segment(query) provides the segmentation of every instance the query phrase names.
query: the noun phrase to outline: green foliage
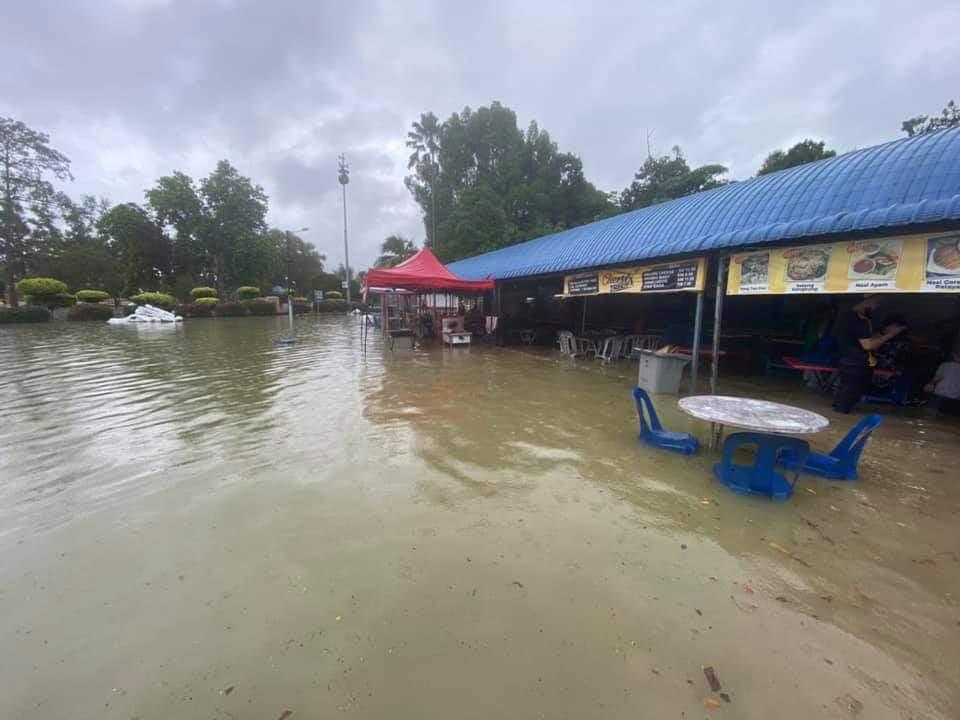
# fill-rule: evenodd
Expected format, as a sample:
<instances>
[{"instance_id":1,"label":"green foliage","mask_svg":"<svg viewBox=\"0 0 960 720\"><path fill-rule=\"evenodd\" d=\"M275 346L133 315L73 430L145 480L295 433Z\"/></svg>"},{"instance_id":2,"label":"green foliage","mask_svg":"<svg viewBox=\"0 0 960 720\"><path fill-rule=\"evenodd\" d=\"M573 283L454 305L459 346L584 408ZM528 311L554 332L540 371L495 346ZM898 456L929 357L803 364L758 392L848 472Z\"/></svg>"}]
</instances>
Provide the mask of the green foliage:
<instances>
[{"instance_id":1,"label":"green foliage","mask_svg":"<svg viewBox=\"0 0 960 720\"><path fill-rule=\"evenodd\" d=\"M950 100L938 116L919 115L902 122L901 129L909 137L954 127L960 126L960 107L954 100Z\"/></svg>"},{"instance_id":2,"label":"green foliage","mask_svg":"<svg viewBox=\"0 0 960 720\"><path fill-rule=\"evenodd\" d=\"M385 239L381 246L381 254L374 263L377 268L386 268L393 267L415 255L418 249L411 240L405 238L399 235L391 235Z\"/></svg>"},{"instance_id":3,"label":"green foliage","mask_svg":"<svg viewBox=\"0 0 960 720\"><path fill-rule=\"evenodd\" d=\"M82 303L99 303L112 297L109 293L101 290L96 290L84 289L77 291L76 296L77 300Z\"/></svg>"},{"instance_id":4,"label":"green foliage","mask_svg":"<svg viewBox=\"0 0 960 720\"><path fill-rule=\"evenodd\" d=\"M240 286L236 291L237 296L240 301L253 300L261 296L261 293L259 287L253 286Z\"/></svg>"},{"instance_id":5,"label":"green foliage","mask_svg":"<svg viewBox=\"0 0 960 720\"><path fill-rule=\"evenodd\" d=\"M586 180L579 157L561 152L549 135L532 122L525 134L518 128L515 112L495 101L488 107L454 113L438 129L433 127L432 114L423 115L408 135L412 173L405 182L422 211L427 232L427 245L445 262L482 251L502 247L547 233L588 223L615 210L605 195ZM467 228L475 229L467 239L460 236L457 231Z\"/></svg>"},{"instance_id":6,"label":"green foliage","mask_svg":"<svg viewBox=\"0 0 960 720\"><path fill-rule=\"evenodd\" d=\"M168 239L144 209L134 203L125 203L110 209L101 216L97 223L98 231L108 240L116 255L121 290L123 294L135 293L142 287L155 287L165 282L171 273L172 250Z\"/></svg>"},{"instance_id":7,"label":"green foliage","mask_svg":"<svg viewBox=\"0 0 960 720\"><path fill-rule=\"evenodd\" d=\"M82 302L68 309L66 317L67 321L106 321L113 317L113 309L111 306Z\"/></svg>"},{"instance_id":8,"label":"green foliage","mask_svg":"<svg viewBox=\"0 0 960 720\"><path fill-rule=\"evenodd\" d=\"M270 286L286 286L288 270L291 286L299 294L314 288L321 289L312 284L315 277L324 273L325 256L318 253L315 248L294 233L271 228L267 233L267 238L271 246L272 256L272 264L267 281Z\"/></svg>"},{"instance_id":9,"label":"green foliage","mask_svg":"<svg viewBox=\"0 0 960 720\"><path fill-rule=\"evenodd\" d=\"M250 310L247 303L239 302L226 302L215 305L214 312L217 317L242 317L250 314Z\"/></svg>"},{"instance_id":10,"label":"green foliage","mask_svg":"<svg viewBox=\"0 0 960 720\"><path fill-rule=\"evenodd\" d=\"M9 304L14 307L18 304L16 280L25 273L36 251L57 229L52 210L57 196L48 177L62 180L71 178L68 159L50 146L50 138L46 134L33 130L20 121L0 116L0 175L4 179L0 184L0 263Z\"/></svg>"},{"instance_id":11,"label":"green foliage","mask_svg":"<svg viewBox=\"0 0 960 720\"><path fill-rule=\"evenodd\" d=\"M341 288L341 279L339 273L321 272L314 276L311 280L311 288L315 290L319 290L323 291L325 296L332 292L339 292Z\"/></svg>"},{"instance_id":12,"label":"green foliage","mask_svg":"<svg viewBox=\"0 0 960 720\"><path fill-rule=\"evenodd\" d=\"M300 314L309 313L312 308L311 303L305 300L299 299L295 299L293 303L293 310L294 314Z\"/></svg>"},{"instance_id":13,"label":"green foliage","mask_svg":"<svg viewBox=\"0 0 960 720\"><path fill-rule=\"evenodd\" d=\"M317 312L322 313L346 313L349 308L345 300L325 300L317 303Z\"/></svg>"},{"instance_id":14,"label":"green foliage","mask_svg":"<svg viewBox=\"0 0 960 720\"><path fill-rule=\"evenodd\" d=\"M678 145L672 148L673 155L656 157L650 155L635 175L632 183L620 193L619 201L622 211L630 211L690 195L725 185L729 182L721 176L727 173L727 168L719 164L705 165L691 169Z\"/></svg>"},{"instance_id":15,"label":"green foliage","mask_svg":"<svg viewBox=\"0 0 960 720\"><path fill-rule=\"evenodd\" d=\"M465 257L498 249L518 241L518 231L516 225L511 222L500 195L488 187L482 185L465 190L460 200L444 217L440 224L439 234L447 239L443 251L450 257ZM540 235L551 232L553 228L541 228L536 234Z\"/></svg>"},{"instance_id":16,"label":"green foliage","mask_svg":"<svg viewBox=\"0 0 960 720\"><path fill-rule=\"evenodd\" d=\"M189 318L208 318L213 316L216 303L203 302L199 300L195 302L177 306L177 311L181 316Z\"/></svg>"},{"instance_id":17,"label":"green foliage","mask_svg":"<svg viewBox=\"0 0 960 720\"><path fill-rule=\"evenodd\" d=\"M825 142L806 139L797 143L786 151L776 150L769 154L758 171L757 175L763 175L801 165L811 162L836 156L836 151L825 149Z\"/></svg>"},{"instance_id":18,"label":"green foliage","mask_svg":"<svg viewBox=\"0 0 960 720\"><path fill-rule=\"evenodd\" d=\"M266 232L267 197L261 187L242 175L227 160L221 160L211 174L197 184L181 171L159 179L156 186L145 194L162 228L171 228L175 237L171 247L174 260L170 271L178 286L182 278L191 278L193 282L203 281L216 286L220 296L225 296L227 288L259 278L273 267L273 248Z\"/></svg>"},{"instance_id":19,"label":"green foliage","mask_svg":"<svg viewBox=\"0 0 960 720\"><path fill-rule=\"evenodd\" d=\"M38 300L39 304L42 304L51 309L62 307L72 307L77 303L77 299L75 295L68 293L59 293L53 296L48 296Z\"/></svg>"},{"instance_id":20,"label":"green foliage","mask_svg":"<svg viewBox=\"0 0 960 720\"><path fill-rule=\"evenodd\" d=\"M29 295L37 300L42 302L45 298L67 293L68 289L67 285L63 282L57 279L42 277L35 277L22 279L16 283L17 290L20 294Z\"/></svg>"},{"instance_id":21,"label":"green foliage","mask_svg":"<svg viewBox=\"0 0 960 720\"><path fill-rule=\"evenodd\" d=\"M109 209L109 205L105 199L98 200L88 195L81 196L80 201L74 201L62 193L58 193L56 202L61 221L56 232L49 235L45 241L34 244L35 251L30 264L32 273L62 279L69 287L88 288L98 288L106 291L112 296L119 296L123 291L119 252L120 248L111 243L111 239L100 232L98 225L100 219Z\"/></svg>"},{"instance_id":22,"label":"green foliage","mask_svg":"<svg viewBox=\"0 0 960 720\"><path fill-rule=\"evenodd\" d=\"M270 316L275 315L277 311L276 307L273 303L263 300L248 300L246 301L242 301L246 307L250 315L257 316Z\"/></svg>"},{"instance_id":23,"label":"green foliage","mask_svg":"<svg viewBox=\"0 0 960 720\"><path fill-rule=\"evenodd\" d=\"M140 305L144 305L148 304L166 310L172 310L175 304L174 298L170 294L155 292L146 292L129 297L131 301Z\"/></svg>"},{"instance_id":24,"label":"green foliage","mask_svg":"<svg viewBox=\"0 0 960 720\"><path fill-rule=\"evenodd\" d=\"M216 289L211 287L196 287L191 289L190 294L191 299L195 300L199 298L216 298L218 295Z\"/></svg>"},{"instance_id":25,"label":"green foliage","mask_svg":"<svg viewBox=\"0 0 960 720\"><path fill-rule=\"evenodd\" d=\"M49 321L51 315L50 311L43 307L27 305L16 307L12 307L6 306L0 307L0 324L15 323L27 323L44 322Z\"/></svg>"},{"instance_id":26,"label":"green foliage","mask_svg":"<svg viewBox=\"0 0 960 720\"><path fill-rule=\"evenodd\" d=\"M343 299L343 295L340 291L334 290L330 290L332 291L325 292L324 295L325 300Z\"/></svg>"},{"instance_id":27,"label":"green foliage","mask_svg":"<svg viewBox=\"0 0 960 720\"><path fill-rule=\"evenodd\" d=\"M194 303L210 305L215 305L219 303L219 299L216 297L198 297L193 301Z\"/></svg>"}]
</instances>

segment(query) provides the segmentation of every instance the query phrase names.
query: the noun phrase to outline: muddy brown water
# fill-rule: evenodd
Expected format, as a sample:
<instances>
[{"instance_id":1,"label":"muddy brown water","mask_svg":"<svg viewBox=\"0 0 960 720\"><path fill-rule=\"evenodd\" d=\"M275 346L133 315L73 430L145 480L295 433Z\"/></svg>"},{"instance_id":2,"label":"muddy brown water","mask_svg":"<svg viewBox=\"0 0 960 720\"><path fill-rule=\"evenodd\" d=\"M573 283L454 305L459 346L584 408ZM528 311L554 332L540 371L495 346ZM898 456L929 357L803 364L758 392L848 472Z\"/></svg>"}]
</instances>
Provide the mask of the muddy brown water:
<instances>
[{"instance_id":1,"label":"muddy brown water","mask_svg":"<svg viewBox=\"0 0 960 720\"><path fill-rule=\"evenodd\" d=\"M955 718L960 716L959 428L906 413L888 415L867 451L858 483L836 483L804 476L792 501L777 503L734 495L712 480L710 452L687 458L637 445L631 390L636 365L560 361L557 353L490 348L389 354L374 341L363 359L355 323L343 318L297 318L295 347L274 346L286 332L284 319L191 321L176 329L57 324L0 329L0 408L0 717L7 718L450 718ZM852 421L830 413L822 399L791 382L723 378L721 391L804 405L830 417L831 429L811 438L815 448L828 449ZM678 412L673 398L656 398L665 425L707 437L706 426ZM730 702L709 688L703 666L711 666Z\"/></svg>"}]
</instances>

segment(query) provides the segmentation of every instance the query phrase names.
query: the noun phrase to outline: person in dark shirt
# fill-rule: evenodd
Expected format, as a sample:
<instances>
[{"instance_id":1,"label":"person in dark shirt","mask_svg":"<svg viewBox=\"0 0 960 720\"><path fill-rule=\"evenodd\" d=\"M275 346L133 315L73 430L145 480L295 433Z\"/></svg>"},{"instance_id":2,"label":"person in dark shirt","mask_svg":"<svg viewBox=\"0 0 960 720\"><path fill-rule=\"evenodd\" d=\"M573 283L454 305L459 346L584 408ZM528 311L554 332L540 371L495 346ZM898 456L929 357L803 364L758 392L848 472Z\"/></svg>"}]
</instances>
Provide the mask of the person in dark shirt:
<instances>
[{"instance_id":1,"label":"person in dark shirt","mask_svg":"<svg viewBox=\"0 0 960 720\"><path fill-rule=\"evenodd\" d=\"M881 305L879 296L868 296L841 315L837 336L840 356L839 363L839 386L833 405L835 411L845 414L849 413L870 387L874 367L876 363L875 351L887 342L901 334L906 328L903 324L895 324L885 329L884 333L874 337L871 321L872 314Z\"/></svg>"}]
</instances>

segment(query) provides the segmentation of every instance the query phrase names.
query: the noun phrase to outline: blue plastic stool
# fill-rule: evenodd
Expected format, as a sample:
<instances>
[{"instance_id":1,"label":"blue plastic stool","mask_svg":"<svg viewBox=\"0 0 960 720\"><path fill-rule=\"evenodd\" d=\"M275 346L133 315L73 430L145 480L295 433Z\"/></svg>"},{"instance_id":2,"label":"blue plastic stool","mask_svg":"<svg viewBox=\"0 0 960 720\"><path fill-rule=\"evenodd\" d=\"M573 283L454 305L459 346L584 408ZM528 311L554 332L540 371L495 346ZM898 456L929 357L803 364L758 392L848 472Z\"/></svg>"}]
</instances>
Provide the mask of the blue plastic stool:
<instances>
[{"instance_id":1,"label":"blue plastic stool","mask_svg":"<svg viewBox=\"0 0 960 720\"><path fill-rule=\"evenodd\" d=\"M652 446L685 454L694 454L698 448L698 440L689 433L671 432L663 429L649 395L640 386L633 389L633 396L636 403L640 426L640 432L639 439ZM649 424L645 416L649 414Z\"/></svg>"},{"instance_id":2,"label":"blue plastic stool","mask_svg":"<svg viewBox=\"0 0 960 720\"><path fill-rule=\"evenodd\" d=\"M789 452L784 453L780 462L787 468L798 469L830 479L843 480L853 480L857 478L858 463L865 446L875 429L880 425L882 418L875 413L860 420L828 455L810 452L804 462Z\"/></svg>"},{"instance_id":3,"label":"blue plastic stool","mask_svg":"<svg viewBox=\"0 0 960 720\"><path fill-rule=\"evenodd\" d=\"M775 499L786 499L792 496L800 471L795 469L793 482L788 481L785 475L777 472L776 468L785 452L789 452L801 460L801 464L805 461L810 447L806 441L795 438L755 432L740 432L731 434L725 440L721 462L714 465L714 473L721 482L732 490L745 494L761 495ZM756 446L757 451L752 465L734 464L733 455L738 448L748 445Z\"/></svg>"}]
</instances>

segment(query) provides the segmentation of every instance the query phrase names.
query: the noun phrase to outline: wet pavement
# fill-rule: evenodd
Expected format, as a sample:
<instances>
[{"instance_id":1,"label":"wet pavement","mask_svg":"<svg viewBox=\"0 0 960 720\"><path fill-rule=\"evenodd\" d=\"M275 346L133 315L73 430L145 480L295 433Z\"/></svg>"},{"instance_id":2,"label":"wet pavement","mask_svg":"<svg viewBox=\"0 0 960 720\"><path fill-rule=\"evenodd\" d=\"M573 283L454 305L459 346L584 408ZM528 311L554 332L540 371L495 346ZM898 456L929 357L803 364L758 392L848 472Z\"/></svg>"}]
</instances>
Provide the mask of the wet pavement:
<instances>
[{"instance_id":1,"label":"wet pavement","mask_svg":"<svg viewBox=\"0 0 960 720\"><path fill-rule=\"evenodd\" d=\"M295 346L277 347L287 322L270 318L190 321L179 328L130 328L68 324L0 329L5 370L0 381L0 564L0 718L39 718L460 718L956 718L960 704L960 488L956 481L960 426L889 411L863 458L860 481L840 484L803 475L795 497L784 504L733 495L712 479L709 451L688 458L639 445L631 390L637 366L562 360L556 352L487 348L389 353L374 340L363 358L356 325L342 318L297 318ZM829 449L856 418L836 416L824 399L788 380L722 379L720 391L805 406L831 419L829 430L810 437L815 449ZM655 397L663 424L707 438L708 426L678 412L674 398ZM721 688L712 691L703 667L712 666Z\"/></svg>"}]
</instances>

